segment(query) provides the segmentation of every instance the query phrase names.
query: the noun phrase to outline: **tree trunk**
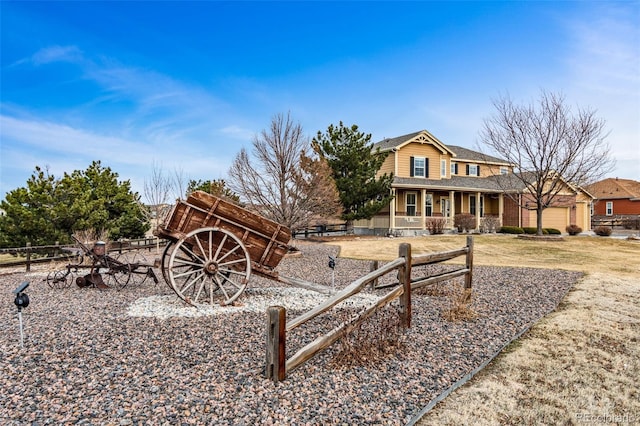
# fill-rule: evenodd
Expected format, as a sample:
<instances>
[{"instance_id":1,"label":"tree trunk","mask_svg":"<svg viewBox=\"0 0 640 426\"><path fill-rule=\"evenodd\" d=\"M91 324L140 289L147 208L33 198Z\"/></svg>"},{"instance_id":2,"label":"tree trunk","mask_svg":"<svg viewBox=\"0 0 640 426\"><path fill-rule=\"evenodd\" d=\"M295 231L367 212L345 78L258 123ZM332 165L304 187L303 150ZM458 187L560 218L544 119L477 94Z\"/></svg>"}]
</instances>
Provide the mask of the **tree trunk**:
<instances>
[{"instance_id":1,"label":"tree trunk","mask_svg":"<svg viewBox=\"0 0 640 426\"><path fill-rule=\"evenodd\" d=\"M347 220L346 223L346 234L349 235L353 235L355 234L354 229L354 221L352 220Z\"/></svg>"},{"instance_id":2,"label":"tree trunk","mask_svg":"<svg viewBox=\"0 0 640 426\"><path fill-rule=\"evenodd\" d=\"M542 226L542 214L543 210L542 206L538 205L537 208L537 230L536 235L541 236L543 235Z\"/></svg>"}]
</instances>

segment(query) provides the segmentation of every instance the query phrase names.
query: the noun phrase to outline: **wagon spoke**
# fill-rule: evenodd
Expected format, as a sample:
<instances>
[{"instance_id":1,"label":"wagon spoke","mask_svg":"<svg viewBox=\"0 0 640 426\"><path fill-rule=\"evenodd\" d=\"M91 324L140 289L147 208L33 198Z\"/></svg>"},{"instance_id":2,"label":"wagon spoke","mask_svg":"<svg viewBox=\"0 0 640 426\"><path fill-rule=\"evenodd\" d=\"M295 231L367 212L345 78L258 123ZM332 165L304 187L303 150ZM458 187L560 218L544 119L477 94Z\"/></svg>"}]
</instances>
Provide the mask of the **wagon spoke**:
<instances>
[{"instance_id":1,"label":"wagon spoke","mask_svg":"<svg viewBox=\"0 0 640 426\"><path fill-rule=\"evenodd\" d=\"M180 289L181 292L184 292L193 286L196 282L200 280L204 277L204 273L200 273L194 278L189 281L185 280L185 283ZM192 275L194 274L189 274Z\"/></svg>"},{"instance_id":2,"label":"wagon spoke","mask_svg":"<svg viewBox=\"0 0 640 426\"><path fill-rule=\"evenodd\" d=\"M235 289L241 289L243 286L240 284L238 284L227 276L224 277L224 282L227 283L231 284Z\"/></svg>"},{"instance_id":3,"label":"wagon spoke","mask_svg":"<svg viewBox=\"0 0 640 426\"><path fill-rule=\"evenodd\" d=\"M235 246L234 248L226 252L223 256L216 260L219 262L222 261L231 255L239 249L241 249L241 247L239 246Z\"/></svg>"},{"instance_id":4,"label":"wagon spoke","mask_svg":"<svg viewBox=\"0 0 640 426\"><path fill-rule=\"evenodd\" d=\"M211 258L214 260L218 260L219 258L219 256L227 240L227 234L225 234L222 239L220 243L217 248L215 255Z\"/></svg>"},{"instance_id":5,"label":"wagon spoke","mask_svg":"<svg viewBox=\"0 0 640 426\"><path fill-rule=\"evenodd\" d=\"M219 267L221 268L226 267L223 269L228 269L227 266L233 265L240 264L244 263L245 259L244 258L240 258L240 259L231 260L223 263L219 263Z\"/></svg>"},{"instance_id":6,"label":"wagon spoke","mask_svg":"<svg viewBox=\"0 0 640 426\"><path fill-rule=\"evenodd\" d=\"M196 235L195 240L199 249L203 256L203 260L207 261L210 257L210 252L205 251L205 250L200 239ZM211 243L211 235L210 234L208 239L209 241L209 246Z\"/></svg>"},{"instance_id":7,"label":"wagon spoke","mask_svg":"<svg viewBox=\"0 0 640 426\"><path fill-rule=\"evenodd\" d=\"M223 278L223 282L220 282L219 277L216 275L214 278L215 281L218 285L218 287L223 294L225 299L228 300L229 298L229 296L227 292L224 287L223 283L225 279L226 278Z\"/></svg>"}]
</instances>

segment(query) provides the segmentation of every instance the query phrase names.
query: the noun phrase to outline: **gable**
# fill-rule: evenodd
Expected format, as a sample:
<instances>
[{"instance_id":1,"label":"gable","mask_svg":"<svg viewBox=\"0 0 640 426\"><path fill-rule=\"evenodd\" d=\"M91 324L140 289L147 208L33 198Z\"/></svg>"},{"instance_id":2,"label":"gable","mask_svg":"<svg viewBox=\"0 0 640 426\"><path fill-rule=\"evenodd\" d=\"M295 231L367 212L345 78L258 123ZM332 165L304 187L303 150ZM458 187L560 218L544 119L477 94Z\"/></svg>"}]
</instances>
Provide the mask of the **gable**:
<instances>
[{"instance_id":1,"label":"gable","mask_svg":"<svg viewBox=\"0 0 640 426\"><path fill-rule=\"evenodd\" d=\"M447 154L451 156L455 156L454 152L450 150L447 146L426 130L420 130L422 131L412 133L394 138L389 139L385 139L374 144L372 148L376 149L378 148L382 151L397 151L412 143L432 145L436 149L442 154Z\"/></svg>"}]
</instances>

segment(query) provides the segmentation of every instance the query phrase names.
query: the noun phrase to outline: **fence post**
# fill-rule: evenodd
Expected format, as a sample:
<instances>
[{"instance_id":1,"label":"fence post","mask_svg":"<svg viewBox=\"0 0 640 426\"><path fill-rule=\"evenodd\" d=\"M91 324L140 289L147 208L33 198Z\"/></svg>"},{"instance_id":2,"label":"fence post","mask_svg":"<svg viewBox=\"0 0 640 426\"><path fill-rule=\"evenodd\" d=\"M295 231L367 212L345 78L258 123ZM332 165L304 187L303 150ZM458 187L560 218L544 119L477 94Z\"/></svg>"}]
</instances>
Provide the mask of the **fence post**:
<instances>
[{"instance_id":1,"label":"fence post","mask_svg":"<svg viewBox=\"0 0 640 426\"><path fill-rule=\"evenodd\" d=\"M272 379L274 383L284 380L286 376L286 354L285 350L286 330L286 308L279 306L270 306L267 310L268 321L267 325L266 346L266 363L265 374L267 379Z\"/></svg>"},{"instance_id":2,"label":"fence post","mask_svg":"<svg viewBox=\"0 0 640 426\"><path fill-rule=\"evenodd\" d=\"M28 242L26 244L26 272L28 272L30 271L31 253L31 244L32 243Z\"/></svg>"},{"instance_id":3,"label":"fence post","mask_svg":"<svg viewBox=\"0 0 640 426\"><path fill-rule=\"evenodd\" d=\"M467 245L468 251L466 257L466 267L468 271L465 275L465 289L470 289L472 286L472 281L473 259L473 236L469 235L467 238Z\"/></svg>"},{"instance_id":4,"label":"fence post","mask_svg":"<svg viewBox=\"0 0 640 426\"><path fill-rule=\"evenodd\" d=\"M370 266L370 272L372 272L378 269L379 265L379 264L378 260L372 260ZM371 289L373 290L377 288L379 280L377 279L379 278L375 278L371 283Z\"/></svg>"},{"instance_id":5,"label":"fence post","mask_svg":"<svg viewBox=\"0 0 640 426\"><path fill-rule=\"evenodd\" d=\"M399 249L399 257L403 257L405 261L404 265L400 269L399 279L404 289L403 293L399 300L403 317L402 320L404 327L409 328L411 324L411 249L411 245L407 243L401 243Z\"/></svg>"}]
</instances>

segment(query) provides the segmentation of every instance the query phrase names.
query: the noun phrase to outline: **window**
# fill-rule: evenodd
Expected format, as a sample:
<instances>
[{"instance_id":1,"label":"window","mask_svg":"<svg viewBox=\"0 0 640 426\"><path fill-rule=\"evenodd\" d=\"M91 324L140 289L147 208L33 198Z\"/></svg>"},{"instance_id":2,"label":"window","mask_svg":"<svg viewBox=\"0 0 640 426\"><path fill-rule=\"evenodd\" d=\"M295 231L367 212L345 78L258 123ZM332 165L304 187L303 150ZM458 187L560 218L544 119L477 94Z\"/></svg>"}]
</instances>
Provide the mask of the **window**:
<instances>
[{"instance_id":1,"label":"window","mask_svg":"<svg viewBox=\"0 0 640 426\"><path fill-rule=\"evenodd\" d=\"M441 177L446 177L447 168L446 161L447 160L441 160L441 167L440 174L441 172Z\"/></svg>"},{"instance_id":2,"label":"window","mask_svg":"<svg viewBox=\"0 0 640 426\"><path fill-rule=\"evenodd\" d=\"M477 165L473 164L469 164L468 166L467 164L467 175L470 176L480 176L480 167Z\"/></svg>"},{"instance_id":3,"label":"window","mask_svg":"<svg viewBox=\"0 0 640 426\"><path fill-rule=\"evenodd\" d=\"M476 215L476 196L474 195L470 195L469 198L469 208L470 214L475 215ZM480 217L484 217L484 197L480 195L479 206L479 213Z\"/></svg>"},{"instance_id":4,"label":"window","mask_svg":"<svg viewBox=\"0 0 640 426\"><path fill-rule=\"evenodd\" d=\"M431 194L426 194L425 199L425 215L428 216L432 216L433 214L433 195Z\"/></svg>"},{"instance_id":5,"label":"window","mask_svg":"<svg viewBox=\"0 0 640 426\"><path fill-rule=\"evenodd\" d=\"M450 171L451 175L457 175L458 173L458 164L452 162L450 166Z\"/></svg>"},{"instance_id":6,"label":"window","mask_svg":"<svg viewBox=\"0 0 640 426\"><path fill-rule=\"evenodd\" d=\"M417 194L414 192L407 192L406 195L406 215L409 216L416 216L416 202Z\"/></svg>"},{"instance_id":7,"label":"window","mask_svg":"<svg viewBox=\"0 0 640 426\"><path fill-rule=\"evenodd\" d=\"M608 216L612 216L613 214L613 203L612 201L608 201L607 203L606 201L606 215Z\"/></svg>"},{"instance_id":8,"label":"window","mask_svg":"<svg viewBox=\"0 0 640 426\"><path fill-rule=\"evenodd\" d=\"M506 167L500 167L500 173L501 175L505 175L508 174L508 168Z\"/></svg>"},{"instance_id":9,"label":"window","mask_svg":"<svg viewBox=\"0 0 640 426\"><path fill-rule=\"evenodd\" d=\"M428 165L428 160L423 157L410 157L410 177L428 177L428 173L427 169Z\"/></svg>"}]
</instances>

